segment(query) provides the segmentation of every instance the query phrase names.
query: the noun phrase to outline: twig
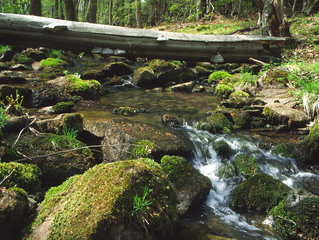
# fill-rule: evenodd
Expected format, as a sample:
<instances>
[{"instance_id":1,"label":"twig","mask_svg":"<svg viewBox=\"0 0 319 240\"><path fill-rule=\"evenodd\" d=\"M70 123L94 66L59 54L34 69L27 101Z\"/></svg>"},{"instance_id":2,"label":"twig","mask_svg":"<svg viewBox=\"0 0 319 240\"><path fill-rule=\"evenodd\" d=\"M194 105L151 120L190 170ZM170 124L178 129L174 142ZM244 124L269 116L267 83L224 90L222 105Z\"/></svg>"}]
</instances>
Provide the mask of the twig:
<instances>
[{"instance_id":1,"label":"twig","mask_svg":"<svg viewBox=\"0 0 319 240\"><path fill-rule=\"evenodd\" d=\"M3 183L4 182L15 172L15 169L13 169L10 174L5 177L0 183L0 187Z\"/></svg>"},{"instance_id":2,"label":"twig","mask_svg":"<svg viewBox=\"0 0 319 240\"><path fill-rule=\"evenodd\" d=\"M25 129L26 130L28 127L31 131L30 126L31 125L36 121L36 118L35 118L30 122L29 123L30 118L28 114L26 114L28 118L28 120L25 126L20 132L18 136L13 145L13 147L17 144L21 136Z\"/></svg>"}]
</instances>

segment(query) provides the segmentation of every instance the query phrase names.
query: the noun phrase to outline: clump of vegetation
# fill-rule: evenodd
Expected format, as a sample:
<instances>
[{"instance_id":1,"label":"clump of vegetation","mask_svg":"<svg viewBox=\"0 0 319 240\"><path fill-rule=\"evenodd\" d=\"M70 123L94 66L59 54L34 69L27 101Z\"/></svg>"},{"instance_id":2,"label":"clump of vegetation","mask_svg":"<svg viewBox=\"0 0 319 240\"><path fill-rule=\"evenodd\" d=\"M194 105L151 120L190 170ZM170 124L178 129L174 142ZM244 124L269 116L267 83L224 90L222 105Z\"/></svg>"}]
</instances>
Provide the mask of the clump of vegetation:
<instances>
[{"instance_id":1,"label":"clump of vegetation","mask_svg":"<svg viewBox=\"0 0 319 240\"><path fill-rule=\"evenodd\" d=\"M72 141L75 140L76 140L76 139L78 135L78 131L76 129L69 127L66 125L64 125L62 129L62 132L63 136L67 138Z\"/></svg>"},{"instance_id":2,"label":"clump of vegetation","mask_svg":"<svg viewBox=\"0 0 319 240\"><path fill-rule=\"evenodd\" d=\"M227 78L231 79L228 81L233 81L234 79L233 75L230 74L230 73L223 71L216 71L209 75L208 82L211 83L215 82L219 82Z\"/></svg>"},{"instance_id":3,"label":"clump of vegetation","mask_svg":"<svg viewBox=\"0 0 319 240\"><path fill-rule=\"evenodd\" d=\"M35 61L33 59L21 53L18 53L13 56L13 60L17 63L22 64L31 64Z\"/></svg>"},{"instance_id":4,"label":"clump of vegetation","mask_svg":"<svg viewBox=\"0 0 319 240\"><path fill-rule=\"evenodd\" d=\"M149 157L154 149L155 149L155 143L149 140L139 140L132 144L132 146L130 151L133 155L132 159L133 158L136 158Z\"/></svg>"},{"instance_id":5,"label":"clump of vegetation","mask_svg":"<svg viewBox=\"0 0 319 240\"><path fill-rule=\"evenodd\" d=\"M111 239L116 238L121 230L117 230L118 224L124 225L126 229L141 233L141 229L147 228L145 235L159 237L164 239L172 230L176 220L175 205L175 196L173 188L159 165L152 160L148 159L138 159L140 160L120 161L107 164L103 164L97 165L87 171L82 175L77 175L70 178L61 185L50 189L46 194L45 198L41 205L39 213L36 219L32 225L31 234L31 238L44 221L49 217L53 219L47 235L48 239L88 239L93 235L97 238L105 238L106 235ZM140 221L135 221L132 216L134 196L145 196L142 208L143 212L143 218L146 224L142 227ZM132 208L132 212L127 210Z\"/></svg>"},{"instance_id":6,"label":"clump of vegetation","mask_svg":"<svg viewBox=\"0 0 319 240\"><path fill-rule=\"evenodd\" d=\"M73 111L74 110L74 106L75 106L74 102L61 102L57 103L57 104L53 106L52 111L53 109L53 113L59 114L60 113L68 113Z\"/></svg>"},{"instance_id":7,"label":"clump of vegetation","mask_svg":"<svg viewBox=\"0 0 319 240\"><path fill-rule=\"evenodd\" d=\"M0 163L0 182L2 182L1 186L8 188L17 187L21 188L29 192L33 192L40 189L40 181L39 179L41 175L41 173L40 168L33 164L25 164L14 162L10 162L8 163Z\"/></svg>"},{"instance_id":8,"label":"clump of vegetation","mask_svg":"<svg viewBox=\"0 0 319 240\"><path fill-rule=\"evenodd\" d=\"M247 211L257 211L262 213L266 213L279 203L280 201L286 197L290 190L290 188L278 180L275 179L270 176L260 173L253 176L244 182L238 185L233 191L231 197L231 204L233 207Z\"/></svg>"},{"instance_id":9,"label":"clump of vegetation","mask_svg":"<svg viewBox=\"0 0 319 240\"><path fill-rule=\"evenodd\" d=\"M8 104L7 105L6 109L6 113L10 115L20 116L24 114L24 111L22 105L24 100L24 96L20 95L18 90L16 90L15 96L12 95L6 96L6 100Z\"/></svg>"},{"instance_id":10,"label":"clump of vegetation","mask_svg":"<svg viewBox=\"0 0 319 240\"><path fill-rule=\"evenodd\" d=\"M231 94L232 93L234 92L234 87L232 83L229 83L225 84L217 84L216 88L216 92L218 96L225 98L228 98Z\"/></svg>"},{"instance_id":11,"label":"clump of vegetation","mask_svg":"<svg viewBox=\"0 0 319 240\"><path fill-rule=\"evenodd\" d=\"M66 63L64 60L57 58L46 58L48 59L44 59L40 61L41 68L52 67L62 67L67 65L67 61Z\"/></svg>"},{"instance_id":12,"label":"clump of vegetation","mask_svg":"<svg viewBox=\"0 0 319 240\"><path fill-rule=\"evenodd\" d=\"M259 173L260 173L260 171L256 158L249 154L243 154L236 156L236 157L233 162L235 168L237 172L237 173L247 178L251 177Z\"/></svg>"},{"instance_id":13,"label":"clump of vegetation","mask_svg":"<svg viewBox=\"0 0 319 240\"><path fill-rule=\"evenodd\" d=\"M68 90L69 90L71 94L86 97L94 97L101 89L101 85L98 81L94 80L83 80L80 78L73 75L68 75L67 74L66 79L69 83L68 86Z\"/></svg>"},{"instance_id":14,"label":"clump of vegetation","mask_svg":"<svg viewBox=\"0 0 319 240\"><path fill-rule=\"evenodd\" d=\"M249 96L250 95L246 92L239 90L240 91L236 91L230 94L230 98L235 98L233 99L242 98L248 98Z\"/></svg>"},{"instance_id":15,"label":"clump of vegetation","mask_svg":"<svg viewBox=\"0 0 319 240\"><path fill-rule=\"evenodd\" d=\"M233 131L233 123L222 113L214 113L213 115L209 116L205 122L200 122L195 124L195 127L200 130L205 130L210 132L214 134L219 133L229 133Z\"/></svg>"},{"instance_id":16,"label":"clump of vegetation","mask_svg":"<svg viewBox=\"0 0 319 240\"><path fill-rule=\"evenodd\" d=\"M246 73L242 73L239 78L237 84L240 85L244 85L244 86L246 85L251 86L256 84L258 80L258 75L255 75L249 72L244 72Z\"/></svg>"}]
</instances>

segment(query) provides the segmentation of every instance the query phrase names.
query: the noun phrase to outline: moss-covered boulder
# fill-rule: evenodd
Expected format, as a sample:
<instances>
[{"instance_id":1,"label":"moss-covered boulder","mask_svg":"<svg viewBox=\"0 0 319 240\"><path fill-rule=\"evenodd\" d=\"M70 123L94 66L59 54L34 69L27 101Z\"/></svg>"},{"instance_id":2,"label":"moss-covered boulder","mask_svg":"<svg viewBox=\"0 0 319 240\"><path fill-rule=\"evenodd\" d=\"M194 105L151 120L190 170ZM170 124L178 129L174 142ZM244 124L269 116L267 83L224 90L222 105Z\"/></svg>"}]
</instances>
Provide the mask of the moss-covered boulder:
<instances>
[{"instance_id":1,"label":"moss-covered boulder","mask_svg":"<svg viewBox=\"0 0 319 240\"><path fill-rule=\"evenodd\" d=\"M296 146L298 145L291 143L282 143L277 145L271 150L272 155L273 154L278 155L285 157L293 158L297 160L301 160L303 157L302 158L302 153L299 151L298 150Z\"/></svg>"},{"instance_id":2,"label":"moss-covered boulder","mask_svg":"<svg viewBox=\"0 0 319 240\"><path fill-rule=\"evenodd\" d=\"M102 144L103 158L104 162L123 160L130 158L134 155L132 146L139 145L139 143L143 143L147 140L154 143L154 147L147 149L149 156L158 161L165 155L190 156L191 152L189 142L185 139L172 132L171 129L165 129L131 121L125 120L98 120L94 121L84 121L84 129L100 139L102 139L101 144Z\"/></svg>"},{"instance_id":3,"label":"moss-covered boulder","mask_svg":"<svg viewBox=\"0 0 319 240\"><path fill-rule=\"evenodd\" d=\"M286 86L288 82L288 78L289 70L285 68L275 68L267 71L258 81L259 84L263 87L269 86L274 87L282 87Z\"/></svg>"},{"instance_id":4,"label":"moss-covered boulder","mask_svg":"<svg viewBox=\"0 0 319 240\"><path fill-rule=\"evenodd\" d=\"M317 239L319 235L319 197L314 195L310 196L298 196L291 192L288 197L283 200L275 207L270 211L269 215L273 216L274 224L274 228L281 233L282 237L287 240L293 239L297 239L310 240Z\"/></svg>"},{"instance_id":5,"label":"moss-covered boulder","mask_svg":"<svg viewBox=\"0 0 319 240\"><path fill-rule=\"evenodd\" d=\"M270 176L261 173L249 178L249 179L244 182L240 184L233 190L230 201L232 206L236 209L247 211L257 211L262 213L266 213L279 203L285 197L286 197L290 190L290 188L278 180L275 179Z\"/></svg>"},{"instance_id":6,"label":"moss-covered boulder","mask_svg":"<svg viewBox=\"0 0 319 240\"><path fill-rule=\"evenodd\" d=\"M13 61L20 64L31 64L35 61L33 59L24 54L20 53L16 53L13 57Z\"/></svg>"},{"instance_id":7,"label":"moss-covered boulder","mask_svg":"<svg viewBox=\"0 0 319 240\"><path fill-rule=\"evenodd\" d=\"M175 188L177 195L177 213L181 215L186 213L190 209L197 207L205 200L209 193L212 186L211 182L207 177L203 175L197 170L185 159L181 157L174 156L170 156L166 155L161 160L161 166L163 170L168 176L169 179L172 183Z\"/></svg>"},{"instance_id":8,"label":"moss-covered boulder","mask_svg":"<svg viewBox=\"0 0 319 240\"><path fill-rule=\"evenodd\" d=\"M222 113L217 112L212 115L208 117L207 117L206 121L202 122L199 122L195 124L195 128L199 129L200 130L205 130L210 132L214 134L219 133L229 133L233 131L233 123Z\"/></svg>"},{"instance_id":9,"label":"moss-covered boulder","mask_svg":"<svg viewBox=\"0 0 319 240\"><path fill-rule=\"evenodd\" d=\"M57 58L46 58L48 59L44 59L40 61L40 64L41 68L51 67L52 68L60 67L64 67L68 65L64 60Z\"/></svg>"},{"instance_id":10,"label":"moss-covered boulder","mask_svg":"<svg viewBox=\"0 0 319 240\"><path fill-rule=\"evenodd\" d=\"M18 239L18 237L25 224L27 223L30 213L29 203L28 202L27 195L22 191L18 189L12 189L0 188L0 235L2 240L7 240Z\"/></svg>"},{"instance_id":11,"label":"moss-covered boulder","mask_svg":"<svg viewBox=\"0 0 319 240\"><path fill-rule=\"evenodd\" d=\"M219 96L223 98L227 98L235 91L234 87L232 83L224 83L226 84L219 83L218 85L217 83L216 90L216 94Z\"/></svg>"},{"instance_id":12,"label":"moss-covered boulder","mask_svg":"<svg viewBox=\"0 0 319 240\"><path fill-rule=\"evenodd\" d=\"M104 75L108 77L119 76L127 75L132 73L132 71L131 67L127 64L123 62L111 62L113 63L109 63L104 66L103 71Z\"/></svg>"},{"instance_id":13,"label":"moss-covered boulder","mask_svg":"<svg viewBox=\"0 0 319 240\"><path fill-rule=\"evenodd\" d=\"M319 162L318 158L319 154L319 122L317 122L312 128L311 127L308 135L307 135L303 141L303 144L305 148L307 155L307 159L305 163L308 164L314 165L318 167L319 166Z\"/></svg>"},{"instance_id":14,"label":"moss-covered boulder","mask_svg":"<svg viewBox=\"0 0 319 240\"><path fill-rule=\"evenodd\" d=\"M246 129L252 127L251 120L252 122L252 118L250 113L246 111L242 111L240 110L232 113L232 117L234 121L234 124L235 128Z\"/></svg>"},{"instance_id":15,"label":"moss-covered boulder","mask_svg":"<svg viewBox=\"0 0 319 240\"><path fill-rule=\"evenodd\" d=\"M257 161L255 157L249 154L241 154L237 156L236 157L233 162L235 168L238 174L239 174L247 178L251 177L261 172L260 171Z\"/></svg>"},{"instance_id":16,"label":"moss-covered boulder","mask_svg":"<svg viewBox=\"0 0 319 240\"><path fill-rule=\"evenodd\" d=\"M91 69L89 70L84 71L81 75L81 79L86 80L88 80L93 79L98 81L102 83L103 81L104 83L105 75L103 71L104 70L92 69Z\"/></svg>"},{"instance_id":17,"label":"moss-covered boulder","mask_svg":"<svg viewBox=\"0 0 319 240\"><path fill-rule=\"evenodd\" d=\"M287 125L294 128L299 127L305 127L311 120L309 116L304 112L300 110L291 108L288 106L284 104L280 103L270 103L265 106L264 109L263 113L265 117L270 123L279 125L282 124Z\"/></svg>"},{"instance_id":18,"label":"moss-covered boulder","mask_svg":"<svg viewBox=\"0 0 319 240\"><path fill-rule=\"evenodd\" d=\"M60 134L63 132L63 128L67 127L75 130L79 131L83 130L83 117L81 114L77 113L68 113L64 114L61 114L53 118L46 119L42 120L39 120L35 122L34 127L41 132L53 133Z\"/></svg>"},{"instance_id":19,"label":"moss-covered boulder","mask_svg":"<svg viewBox=\"0 0 319 240\"><path fill-rule=\"evenodd\" d=\"M75 106L74 102L60 102L58 103L52 107L52 113L58 114L63 113L69 113L74 111L74 106Z\"/></svg>"},{"instance_id":20,"label":"moss-covered boulder","mask_svg":"<svg viewBox=\"0 0 319 240\"><path fill-rule=\"evenodd\" d=\"M15 187L21 188L31 193L39 192L41 189L40 183L41 171L38 166L37 166L33 164L28 164L13 162L7 162L9 163L3 162L5 163L0 163L0 177L1 181L7 177L8 177L1 185L4 187L8 188Z\"/></svg>"},{"instance_id":21,"label":"moss-covered boulder","mask_svg":"<svg viewBox=\"0 0 319 240\"><path fill-rule=\"evenodd\" d=\"M141 67L134 71L133 77L132 79L132 83L140 87L146 87L153 86L154 83L153 83L156 78L156 76L152 68L148 67Z\"/></svg>"},{"instance_id":22,"label":"moss-covered boulder","mask_svg":"<svg viewBox=\"0 0 319 240\"><path fill-rule=\"evenodd\" d=\"M226 141L222 140L216 140L218 141L214 141L212 144L213 149L216 151L217 155L218 155L224 158L228 157L232 154L232 150L228 143Z\"/></svg>"},{"instance_id":23,"label":"moss-covered boulder","mask_svg":"<svg viewBox=\"0 0 319 240\"><path fill-rule=\"evenodd\" d=\"M38 215L32 226L31 232L29 237L32 239L62 239L69 240L79 239L83 240L88 239L117 239L119 235L125 236L125 239L167 239L173 229L176 218L175 207L175 196L174 191L168 179L158 164L149 159L140 159L138 160L122 161L106 164L97 165L81 175L74 176L59 186L49 190L40 206L40 210Z\"/></svg>"},{"instance_id":24,"label":"moss-covered boulder","mask_svg":"<svg viewBox=\"0 0 319 240\"><path fill-rule=\"evenodd\" d=\"M169 61L158 59L154 59L150 61L147 64L152 70L157 72L160 71L164 71L171 70L177 67L175 64Z\"/></svg>"},{"instance_id":25,"label":"moss-covered boulder","mask_svg":"<svg viewBox=\"0 0 319 240\"><path fill-rule=\"evenodd\" d=\"M252 101L249 97L250 95L246 92L239 90L238 91L232 92L230 95L228 100L227 101L227 106L225 107L236 108L241 108L252 103Z\"/></svg>"},{"instance_id":26,"label":"moss-covered boulder","mask_svg":"<svg viewBox=\"0 0 319 240\"><path fill-rule=\"evenodd\" d=\"M31 159L26 161L37 165L42 170L42 179L45 185L49 185L50 186L59 184L71 176L82 173L95 164L93 154L90 149L84 147L87 145L67 135L59 135L47 133L43 133L36 137L28 135L23 138L19 144L18 149ZM68 150L79 148L79 150L68 151Z\"/></svg>"},{"instance_id":27,"label":"moss-covered boulder","mask_svg":"<svg viewBox=\"0 0 319 240\"><path fill-rule=\"evenodd\" d=\"M231 82L235 80L234 76L227 72L223 71L216 71L209 75L208 82L211 83L217 83L223 80L226 81L224 80Z\"/></svg>"}]
</instances>

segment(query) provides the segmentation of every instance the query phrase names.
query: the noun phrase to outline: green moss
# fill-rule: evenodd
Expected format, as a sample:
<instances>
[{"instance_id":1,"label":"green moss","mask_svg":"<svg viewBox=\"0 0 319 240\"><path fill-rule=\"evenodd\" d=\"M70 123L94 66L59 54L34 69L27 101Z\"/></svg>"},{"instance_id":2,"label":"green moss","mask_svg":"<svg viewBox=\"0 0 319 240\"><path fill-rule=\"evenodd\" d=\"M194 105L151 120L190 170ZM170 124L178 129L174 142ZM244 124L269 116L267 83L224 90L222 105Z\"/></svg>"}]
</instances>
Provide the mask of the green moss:
<instances>
[{"instance_id":1,"label":"green moss","mask_svg":"<svg viewBox=\"0 0 319 240\"><path fill-rule=\"evenodd\" d=\"M40 181L39 179L41 175L41 171L40 170L36 165L32 164L25 164L15 162L11 162L7 163L0 163L0 177L1 181L5 178L10 175L1 185L7 188L16 187L22 188L27 191L31 192L35 190L39 190L40 186Z\"/></svg>"},{"instance_id":2,"label":"green moss","mask_svg":"<svg viewBox=\"0 0 319 240\"><path fill-rule=\"evenodd\" d=\"M218 96L225 98L228 98L234 91L234 89L233 84L229 83L225 84L217 84L216 88L216 92Z\"/></svg>"},{"instance_id":3,"label":"green moss","mask_svg":"<svg viewBox=\"0 0 319 240\"><path fill-rule=\"evenodd\" d=\"M48 58L62 58L64 55L63 50L52 49L48 49L47 54L46 54Z\"/></svg>"},{"instance_id":4,"label":"green moss","mask_svg":"<svg viewBox=\"0 0 319 240\"><path fill-rule=\"evenodd\" d=\"M232 151L232 150L228 143L222 140L218 140L218 141L213 142L212 146L213 148L219 156L226 157L230 156Z\"/></svg>"},{"instance_id":5,"label":"green moss","mask_svg":"<svg viewBox=\"0 0 319 240\"><path fill-rule=\"evenodd\" d=\"M234 99L239 98L248 98L249 96L249 94L243 91L239 90L240 91L236 91L230 94L230 98L236 98Z\"/></svg>"},{"instance_id":6,"label":"green moss","mask_svg":"<svg viewBox=\"0 0 319 240\"><path fill-rule=\"evenodd\" d=\"M71 94L76 95L82 96L86 98L92 98L91 94L96 95L100 90L101 92L101 85L98 81L94 80L83 80L73 75L69 75L65 77L67 78L65 79L69 82L68 86L68 90Z\"/></svg>"},{"instance_id":7,"label":"green moss","mask_svg":"<svg viewBox=\"0 0 319 240\"><path fill-rule=\"evenodd\" d=\"M275 146L271 151L272 154L279 155L286 157L297 159L300 159L300 154L297 150L294 144L288 143L283 143Z\"/></svg>"},{"instance_id":8,"label":"green moss","mask_svg":"<svg viewBox=\"0 0 319 240\"><path fill-rule=\"evenodd\" d=\"M159 59L155 59L148 62L148 66L154 71L164 71L172 69L176 67L176 65L168 61L163 60Z\"/></svg>"},{"instance_id":9,"label":"green moss","mask_svg":"<svg viewBox=\"0 0 319 240\"><path fill-rule=\"evenodd\" d=\"M263 174L256 174L255 176L251 177L246 181L240 184L236 187L232 193L231 198L231 204L233 207L247 211L257 211L263 213L265 213L269 211L281 201L285 197L286 197L290 190L290 188L279 181L275 179L270 176Z\"/></svg>"},{"instance_id":10,"label":"green moss","mask_svg":"<svg viewBox=\"0 0 319 240\"><path fill-rule=\"evenodd\" d=\"M233 164L229 163L225 163L225 164L220 165L217 171L216 176L219 176L217 177L228 179L236 176L237 175L235 167L234 168Z\"/></svg>"},{"instance_id":11,"label":"green moss","mask_svg":"<svg viewBox=\"0 0 319 240\"><path fill-rule=\"evenodd\" d=\"M50 189L46 195L44 200L41 204L39 213L33 225L33 229L37 228L46 218L53 218L49 231L48 239L63 239L67 240L88 239L113 239L118 232L112 233L111 230L116 230L117 224L124 224L125 229L137 229L141 232L145 231L139 220L131 216L133 209L133 200L135 195L141 196L145 185L149 190L149 198L151 202L147 210L147 226L148 234L153 235L163 238L172 230L176 218L175 211L175 195L171 185L158 164L151 160L147 159L138 159L140 160L122 161L118 161L113 163L96 165L85 173L71 178L58 187Z\"/></svg>"},{"instance_id":12,"label":"green moss","mask_svg":"<svg viewBox=\"0 0 319 240\"><path fill-rule=\"evenodd\" d=\"M293 204L288 204L286 199L282 200L278 205L271 210L269 214L274 216L274 225L276 229L280 232L285 239L304 239L309 240L316 239L319 235L319 197L306 197L297 202Z\"/></svg>"},{"instance_id":13,"label":"green moss","mask_svg":"<svg viewBox=\"0 0 319 240\"><path fill-rule=\"evenodd\" d=\"M57 103L57 104L53 106L53 113L65 113L72 112L74 109L74 105L76 105L72 102L61 102Z\"/></svg>"},{"instance_id":14,"label":"green moss","mask_svg":"<svg viewBox=\"0 0 319 240\"><path fill-rule=\"evenodd\" d=\"M209 116L205 122L200 122L196 124L195 125L196 128L200 130L205 130L210 132L214 134L219 133L229 133L233 131L233 125L231 121L222 113L216 113L211 116Z\"/></svg>"},{"instance_id":15,"label":"green moss","mask_svg":"<svg viewBox=\"0 0 319 240\"><path fill-rule=\"evenodd\" d=\"M18 53L14 55L13 58L14 61L20 64L31 64L35 61L32 58L28 57L25 55L21 53Z\"/></svg>"},{"instance_id":16,"label":"green moss","mask_svg":"<svg viewBox=\"0 0 319 240\"><path fill-rule=\"evenodd\" d=\"M314 126L310 128L309 134L305 137L304 141L303 141L305 145L308 150L311 162L318 162L319 146L319 122L316 122Z\"/></svg>"},{"instance_id":17,"label":"green moss","mask_svg":"<svg viewBox=\"0 0 319 240\"><path fill-rule=\"evenodd\" d=\"M208 81L209 83L218 82L227 78L231 79L231 80L235 78L230 74L228 72L222 71L216 71L209 75Z\"/></svg>"},{"instance_id":18,"label":"green moss","mask_svg":"<svg viewBox=\"0 0 319 240\"><path fill-rule=\"evenodd\" d=\"M239 110L241 111L235 112L232 115L232 117L234 121L235 127L239 128L244 129L250 128L251 126L252 119L250 114L247 112L243 111Z\"/></svg>"},{"instance_id":19,"label":"green moss","mask_svg":"<svg viewBox=\"0 0 319 240\"><path fill-rule=\"evenodd\" d=\"M9 45L0 45L0 54L5 52L11 48Z\"/></svg>"},{"instance_id":20,"label":"green moss","mask_svg":"<svg viewBox=\"0 0 319 240\"><path fill-rule=\"evenodd\" d=\"M260 173L260 171L256 158L249 154L242 154L237 156L236 157L233 163L238 174L240 174L245 177L248 178Z\"/></svg>"},{"instance_id":21,"label":"green moss","mask_svg":"<svg viewBox=\"0 0 319 240\"><path fill-rule=\"evenodd\" d=\"M155 143L151 142L153 141L145 140L139 140L132 144L132 146L130 152L133 154L132 158L149 157L151 154L155 147Z\"/></svg>"},{"instance_id":22,"label":"green moss","mask_svg":"<svg viewBox=\"0 0 319 240\"><path fill-rule=\"evenodd\" d=\"M17 187L12 187L8 189L10 191L14 191L20 194L20 196L25 197L23 198L27 198L28 194L24 189Z\"/></svg>"},{"instance_id":23,"label":"green moss","mask_svg":"<svg viewBox=\"0 0 319 240\"><path fill-rule=\"evenodd\" d=\"M41 68L50 67L57 67L66 66L67 64L64 60L57 58L46 58L48 59L44 59L40 61Z\"/></svg>"}]
</instances>

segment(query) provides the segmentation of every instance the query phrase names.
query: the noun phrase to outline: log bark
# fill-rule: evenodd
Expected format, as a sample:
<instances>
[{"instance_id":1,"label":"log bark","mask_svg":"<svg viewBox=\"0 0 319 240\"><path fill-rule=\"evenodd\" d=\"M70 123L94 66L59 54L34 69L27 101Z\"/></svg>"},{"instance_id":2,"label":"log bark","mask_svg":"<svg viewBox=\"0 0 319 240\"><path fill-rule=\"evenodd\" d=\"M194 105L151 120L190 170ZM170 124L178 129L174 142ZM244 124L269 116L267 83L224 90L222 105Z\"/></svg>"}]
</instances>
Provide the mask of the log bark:
<instances>
[{"instance_id":1,"label":"log bark","mask_svg":"<svg viewBox=\"0 0 319 240\"><path fill-rule=\"evenodd\" d=\"M103 49L110 54L121 54L127 57L139 57L171 59L193 61L208 61L215 59L221 55L225 62L250 62L249 57L267 62L275 58L280 57L279 53L274 46L281 47L285 42L286 38L240 35L198 35L179 33L165 32L142 29L135 29L105 25L68 21L34 16L11 14L0 14L0 44L19 45L26 47L37 47L41 46L60 49L79 51L93 51L98 52Z\"/></svg>"}]
</instances>

